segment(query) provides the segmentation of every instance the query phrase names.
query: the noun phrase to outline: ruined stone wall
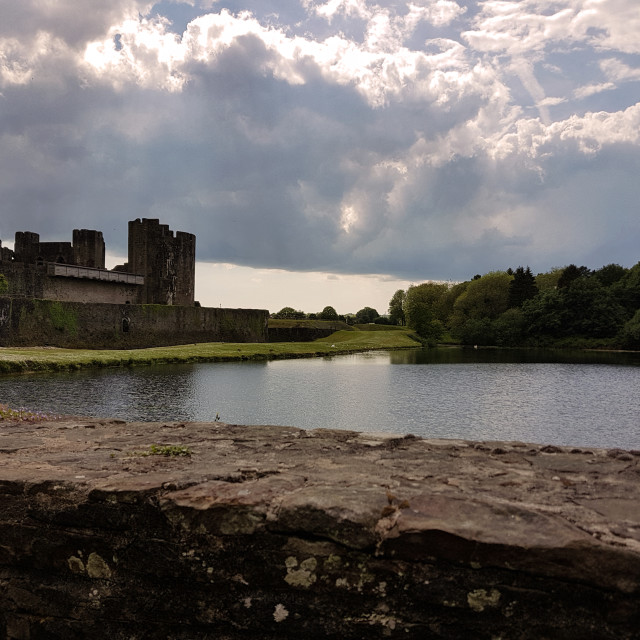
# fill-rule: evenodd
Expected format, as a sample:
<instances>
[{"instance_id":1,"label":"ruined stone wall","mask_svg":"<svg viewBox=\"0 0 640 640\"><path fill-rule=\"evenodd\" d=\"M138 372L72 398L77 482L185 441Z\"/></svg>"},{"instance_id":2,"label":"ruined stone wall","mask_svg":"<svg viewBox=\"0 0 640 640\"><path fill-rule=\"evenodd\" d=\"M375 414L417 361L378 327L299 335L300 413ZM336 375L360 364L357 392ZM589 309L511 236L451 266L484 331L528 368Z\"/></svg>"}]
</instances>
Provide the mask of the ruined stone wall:
<instances>
[{"instance_id":1,"label":"ruined stone wall","mask_svg":"<svg viewBox=\"0 0 640 640\"><path fill-rule=\"evenodd\" d=\"M144 275L145 282L142 302L148 304L163 304L190 305L194 304L195 278L195 235L178 231L176 237L166 224L159 224L159 220L142 218L129 222L128 267L130 273Z\"/></svg>"},{"instance_id":2,"label":"ruined stone wall","mask_svg":"<svg viewBox=\"0 0 640 640\"><path fill-rule=\"evenodd\" d=\"M266 342L268 311L262 310L227 309L157 305L105 304L17 298L0 298L0 346L55 346L69 348L137 348L206 342Z\"/></svg>"},{"instance_id":3,"label":"ruined stone wall","mask_svg":"<svg viewBox=\"0 0 640 640\"><path fill-rule=\"evenodd\" d=\"M191 305L194 303L195 291L195 265L196 247L195 249L196 238L193 234L182 232L177 232L175 241L173 245L174 249L174 263L176 282L174 298L173 304L180 305Z\"/></svg>"},{"instance_id":4,"label":"ruined stone wall","mask_svg":"<svg viewBox=\"0 0 640 640\"><path fill-rule=\"evenodd\" d=\"M88 279L64 277L45 277L43 281L42 294L41 298L69 302L120 304L138 304L142 287L138 285L129 285L124 283L110 282Z\"/></svg>"},{"instance_id":5,"label":"ruined stone wall","mask_svg":"<svg viewBox=\"0 0 640 640\"><path fill-rule=\"evenodd\" d=\"M39 234L32 232L16 232L15 235L14 249L15 259L26 264L35 264L36 261L39 255Z\"/></svg>"},{"instance_id":6,"label":"ruined stone wall","mask_svg":"<svg viewBox=\"0 0 640 640\"><path fill-rule=\"evenodd\" d=\"M0 435L0 637L10 640L300 640L637 640L640 623L640 513L638 509L640 452L574 449L518 443L447 441L326 429L306 431L292 427L251 427L219 423L128 423L106 420L65 420L43 424L3 423Z\"/></svg>"},{"instance_id":7,"label":"ruined stone wall","mask_svg":"<svg viewBox=\"0 0 640 640\"><path fill-rule=\"evenodd\" d=\"M74 264L95 268L105 269L105 254L106 250L102 232L84 229L73 229L73 238Z\"/></svg>"},{"instance_id":8,"label":"ruined stone wall","mask_svg":"<svg viewBox=\"0 0 640 640\"><path fill-rule=\"evenodd\" d=\"M47 275L46 266L39 267L35 265L18 262L8 262L0 264L0 273L4 274L7 279L9 286L8 295L12 297L84 302L120 304L137 304L140 300L143 287L121 283L98 280L66 277L52 277Z\"/></svg>"},{"instance_id":9,"label":"ruined stone wall","mask_svg":"<svg viewBox=\"0 0 640 640\"><path fill-rule=\"evenodd\" d=\"M7 292L9 296L15 296L39 298L45 298L44 291L46 276L44 269L39 269L34 265L21 262L4 262L0 263L0 272L6 277L9 288Z\"/></svg>"},{"instance_id":10,"label":"ruined stone wall","mask_svg":"<svg viewBox=\"0 0 640 640\"><path fill-rule=\"evenodd\" d=\"M105 244L102 232L84 229L73 229L73 242L40 242L39 234L31 232L15 232L14 252L0 247L0 272L12 279L10 295L27 297L112 303L129 302L142 304L193 305L195 294L195 235L179 231L175 233L156 219L137 219L129 223L128 263L116 269L144 277L144 282L133 296L130 290L119 291L115 288L104 288L104 283L80 284L67 281L51 281L40 271L49 263L81 266L98 269L105 269Z\"/></svg>"},{"instance_id":11,"label":"ruined stone wall","mask_svg":"<svg viewBox=\"0 0 640 640\"><path fill-rule=\"evenodd\" d=\"M41 242L39 245L38 262L52 262L66 264L75 264L75 258L74 249L70 242Z\"/></svg>"}]
</instances>

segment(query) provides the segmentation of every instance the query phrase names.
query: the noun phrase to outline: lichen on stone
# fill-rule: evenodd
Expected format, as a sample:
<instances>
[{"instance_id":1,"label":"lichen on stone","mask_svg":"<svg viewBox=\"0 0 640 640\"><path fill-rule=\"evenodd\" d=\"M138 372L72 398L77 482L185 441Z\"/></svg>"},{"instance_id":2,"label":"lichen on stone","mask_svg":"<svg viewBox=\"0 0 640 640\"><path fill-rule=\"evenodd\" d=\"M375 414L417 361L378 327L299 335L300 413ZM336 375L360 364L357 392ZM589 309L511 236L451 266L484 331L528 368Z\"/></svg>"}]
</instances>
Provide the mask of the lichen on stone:
<instances>
[{"instance_id":1,"label":"lichen on stone","mask_svg":"<svg viewBox=\"0 0 640 640\"><path fill-rule=\"evenodd\" d=\"M290 556L285 561L285 565L287 569L287 574L285 577L285 581L292 586L296 586L304 588L308 588L317 581L317 577L315 572L317 567L317 561L315 557L308 558L301 562L298 569L298 560L294 557Z\"/></svg>"},{"instance_id":2,"label":"lichen on stone","mask_svg":"<svg viewBox=\"0 0 640 640\"><path fill-rule=\"evenodd\" d=\"M497 607L499 603L501 595L495 588L488 592L484 589L478 589L467 594L467 601L471 609L477 612L481 612L488 607Z\"/></svg>"},{"instance_id":3,"label":"lichen on stone","mask_svg":"<svg viewBox=\"0 0 640 640\"><path fill-rule=\"evenodd\" d=\"M112 573L110 568L100 555L94 552L92 552L89 556L86 567L87 573L91 578L98 579L107 579L111 578Z\"/></svg>"},{"instance_id":4,"label":"lichen on stone","mask_svg":"<svg viewBox=\"0 0 640 640\"><path fill-rule=\"evenodd\" d=\"M84 573L85 569L85 565L81 559L75 556L70 556L67 561L69 568L73 573Z\"/></svg>"},{"instance_id":5,"label":"lichen on stone","mask_svg":"<svg viewBox=\"0 0 640 640\"><path fill-rule=\"evenodd\" d=\"M274 611L273 616L274 620L278 623L284 621L289 615L288 610L281 604L277 604Z\"/></svg>"}]
</instances>

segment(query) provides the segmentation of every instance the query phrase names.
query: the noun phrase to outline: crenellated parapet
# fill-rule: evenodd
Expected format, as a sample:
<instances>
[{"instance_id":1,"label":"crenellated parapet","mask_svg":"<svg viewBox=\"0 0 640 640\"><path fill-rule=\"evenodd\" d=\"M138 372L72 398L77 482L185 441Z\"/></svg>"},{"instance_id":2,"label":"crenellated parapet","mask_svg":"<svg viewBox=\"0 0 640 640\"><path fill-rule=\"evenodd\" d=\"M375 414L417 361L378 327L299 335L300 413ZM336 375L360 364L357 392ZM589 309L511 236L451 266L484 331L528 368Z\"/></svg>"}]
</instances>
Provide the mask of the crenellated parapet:
<instances>
[{"instance_id":1,"label":"crenellated parapet","mask_svg":"<svg viewBox=\"0 0 640 640\"><path fill-rule=\"evenodd\" d=\"M105 243L102 232L88 229L73 229L73 242L41 242L39 234L27 231L15 232L14 250L0 247L0 272L9 280L9 296L76 302L150 304L193 306L195 287L195 235L179 231L175 233L156 219L138 219L129 223L129 262L109 270L105 269Z\"/></svg>"},{"instance_id":2,"label":"crenellated parapet","mask_svg":"<svg viewBox=\"0 0 640 640\"><path fill-rule=\"evenodd\" d=\"M129 221L128 268L131 272L144 275L145 281L142 303L155 304L193 305L195 285L195 235L180 231L175 234L166 224L160 224L158 219L143 219Z\"/></svg>"}]
</instances>

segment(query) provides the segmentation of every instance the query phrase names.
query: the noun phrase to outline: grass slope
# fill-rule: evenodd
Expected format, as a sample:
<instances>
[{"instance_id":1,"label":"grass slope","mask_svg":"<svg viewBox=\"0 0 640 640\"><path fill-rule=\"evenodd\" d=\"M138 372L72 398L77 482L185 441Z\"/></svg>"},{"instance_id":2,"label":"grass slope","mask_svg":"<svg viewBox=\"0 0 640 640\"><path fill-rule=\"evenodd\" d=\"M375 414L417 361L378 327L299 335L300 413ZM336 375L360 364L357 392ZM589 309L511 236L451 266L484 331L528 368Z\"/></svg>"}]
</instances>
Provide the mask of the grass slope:
<instances>
[{"instance_id":1,"label":"grass slope","mask_svg":"<svg viewBox=\"0 0 640 640\"><path fill-rule=\"evenodd\" d=\"M77 369L91 367L112 367L175 363L244 360L259 360L322 356L372 350L385 350L418 347L418 343L406 331L374 332L349 330L336 332L325 339L302 343L293 342L281 343L208 343L130 350L100 350L27 347L17 348L0 348L0 373L15 373Z\"/></svg>"}]
</instances>

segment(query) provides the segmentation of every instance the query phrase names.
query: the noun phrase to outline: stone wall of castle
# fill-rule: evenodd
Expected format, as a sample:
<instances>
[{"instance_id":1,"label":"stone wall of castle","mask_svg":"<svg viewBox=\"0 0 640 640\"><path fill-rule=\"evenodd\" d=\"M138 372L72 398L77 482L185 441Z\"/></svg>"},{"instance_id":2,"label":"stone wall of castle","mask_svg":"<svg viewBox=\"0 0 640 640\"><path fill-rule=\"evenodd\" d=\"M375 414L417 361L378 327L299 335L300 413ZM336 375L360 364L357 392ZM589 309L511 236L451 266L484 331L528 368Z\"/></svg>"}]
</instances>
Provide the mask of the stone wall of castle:
<instances>
[{"instance_id":1,"label":"stone wall of castle","mask_svg":"<svg viewBox=\"0 0 640 640\"><path fill-rule=\"evenodd\" d=\"M195 285L195 235L179 231L174 235L167 225L160 224L158 220L142 218L129 222L128 249L128 261L127 270L131 273L143 275L146 280L141 302L147 304L193 305Z\"/></svg>"},{"instance_id":2,"label":"stone wall of castle","mask_svg":"<svg viewBox=\"0 0 640 640\"><path fill-rule=\"evenodd\" d=\"M14 251L0 247L0 271L9 281L9 296L67 301L104 303L159 304L193 306L195 289L195 235L183 232L175 233L156 219L143 219L129 222L128 264L117 267L114 271L143 276L135 283L122 283L116 278L105 278L90 272L80 272L62 277L48 268L52 264L60 264L105 270L105 244L102 232L84 229L73 229L73 242L40 242L39 234L31 232L15 232Z\"/></svg>"},{"instance_id":3,"label":"stone wall of castle","mask_svg":"<svg viewBox=\"0 0 640 640\"><path fill-rule=\"evenodd\" d=\"M5 297L0 299L0 346L53 346L65 348L103 348L125 349L209 342L267 342L268 310L206 308L194 306L84 303L78 302Z\"/></svg>"},{"instance_id":4,"label":"stone wall of castle","mask_svg":"<svg viewBox=\"0 0 640 640\"><path fill-rule=\"evenodd\" d=\"M117 304L138 304L141 296L141 286L114 281L102 280L89 278L53 277L49 275L46 265L39 267L35 265L18 262L5 262L0 265L0 272L6 277L9 287L7 294L12 297L32 298L45 300L74 301L86 303L95 302Z\"/></svg>"}]
</instances>

